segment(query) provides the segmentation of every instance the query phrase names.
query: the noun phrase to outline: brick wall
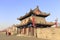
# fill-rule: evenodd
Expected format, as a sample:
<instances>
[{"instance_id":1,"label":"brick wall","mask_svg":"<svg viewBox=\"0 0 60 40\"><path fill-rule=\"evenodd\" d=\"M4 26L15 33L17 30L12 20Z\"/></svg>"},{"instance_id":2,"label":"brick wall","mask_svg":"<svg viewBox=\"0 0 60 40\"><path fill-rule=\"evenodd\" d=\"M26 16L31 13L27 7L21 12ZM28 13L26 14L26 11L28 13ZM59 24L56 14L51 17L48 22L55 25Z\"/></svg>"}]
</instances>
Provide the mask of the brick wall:
<instances>
[{"instance_id":1,"label":"brick wall","mask_svg":"<svg viewBox=\"0 0 60 40\"><path fill-rule=\"evenodd\" d=\"M49 39L56 40L60 40L60 28L37 28L37 38Z\"/></svg>"}]
</instances>

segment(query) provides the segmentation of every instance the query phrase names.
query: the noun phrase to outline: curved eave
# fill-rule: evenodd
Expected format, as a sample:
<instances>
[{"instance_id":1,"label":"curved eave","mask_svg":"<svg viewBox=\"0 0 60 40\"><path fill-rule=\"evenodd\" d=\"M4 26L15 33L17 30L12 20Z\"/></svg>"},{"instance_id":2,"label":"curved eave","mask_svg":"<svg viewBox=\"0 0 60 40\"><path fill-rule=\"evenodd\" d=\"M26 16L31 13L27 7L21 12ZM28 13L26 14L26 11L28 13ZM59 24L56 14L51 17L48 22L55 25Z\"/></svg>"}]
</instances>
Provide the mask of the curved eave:
<instances>
[{"instance_id":1,"label":"curved eave","mask_svg":"<svg viewBox=\"0 0 60 40\"><path fill-rule=\"evenodd\" d=\"M27 28L27 24L28 26L31 22L28 21L28 22L24 24L20 24L15 27L21 27L26 26Z\"/></svg>"},{"instance_id":2,"label":"curved eave","mask_svg":"<svg viewBox=\"0 0 60 40\"><path fill-rule=\"evenodd\" d=\"M20 20L24 20L23 19L28 17L32 15L31 14L27 14L24 16L16 19ZM37 16L46 17L50 15L51 14L38 14L40 15L35 14L33 14Z\"/></svg>"},{"instance_id":3,"label":"curved eave","mask_svg":"<svg viewBox=\"0 0 60 40\"><path fill-rule=\"evenodd\" d=\"M37 16L46 17L50 15L50 13L48 14L42 12L38 14L34 13L33 14Z\"/></svg>"},{"instance_id":4,"label":"curved eave","mask_svg":"<svg viewBox=\"0 0 60 40\"><path fill-rule=\"evenodd\" d=\"M50 15L51 14L38 14L40 15L35 14L33 14L37 16L46 17Z\"/></svg>"},{"instance_id":5,"label":"curved eave","mask_svg":"<svg viewBox=\"0 0 60 40\"><path fill-rule=\"evenodd\" d=\"M54 23L47 23L45 24L41 23L43 24L39 23L35 23L35 25L39 25L46 26L50 27L54 25ZM23 26L27 27L27 25L31 24L29 23L33 24L30 22L22 25L17 25L16 27L20 28L21 27L25 27Z\"/></svg>"},{"instance_id":6,"label":"curved eave","mask_svg":"<svg viewBox=\"0 0 60 40\"><path fill-rule=\"evenodd\" d=\"M30 12L25 15L20 17L20 18L17 19L19 20L23 20L23 19L28 17L31 16L32 12L31 10Z\"/></svg>"},{"instance_id":7,"label":"curved eave","mask_svg":"<svg viewBox=\"0 0 60 40\"><path fill-rule=\"evenodd\" d=\"M51 26L55 24L38 24L38 23L35 25L40 25L47 26Z\"/></svg>"},{"instance_id":8,"label":"curved eave","mask_svg":"<svg viewBox=\"0 0 60 40\"><path fill-rule=\"evenodd\" d=\"M18 20L23 20L25 18L29 17L31 15L28 15L18 18Z\"/></svg>"}]
</instances>

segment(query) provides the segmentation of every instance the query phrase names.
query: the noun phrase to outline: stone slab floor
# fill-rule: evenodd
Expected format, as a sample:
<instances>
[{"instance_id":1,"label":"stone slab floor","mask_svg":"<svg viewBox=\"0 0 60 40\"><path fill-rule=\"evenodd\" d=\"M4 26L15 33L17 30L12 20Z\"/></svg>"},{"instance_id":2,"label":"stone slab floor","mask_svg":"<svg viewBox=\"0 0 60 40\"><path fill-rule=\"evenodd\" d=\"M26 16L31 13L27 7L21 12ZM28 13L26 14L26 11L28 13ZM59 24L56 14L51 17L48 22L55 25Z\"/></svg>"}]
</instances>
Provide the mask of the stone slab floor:
<instances>
[{"instance_id":1,"label":"stone slab floor","mask_svg":"<svg viewBox=\"0 0 60 40\"><path fill-rule=\"evenodd\" d=\"M5 34L1 33L0 34L0 40L46 40L48 39L43 39L39 38L41 39L34 37L26 37L13 35L14 36L6 36Z\"/></svg>"}]
</instances>

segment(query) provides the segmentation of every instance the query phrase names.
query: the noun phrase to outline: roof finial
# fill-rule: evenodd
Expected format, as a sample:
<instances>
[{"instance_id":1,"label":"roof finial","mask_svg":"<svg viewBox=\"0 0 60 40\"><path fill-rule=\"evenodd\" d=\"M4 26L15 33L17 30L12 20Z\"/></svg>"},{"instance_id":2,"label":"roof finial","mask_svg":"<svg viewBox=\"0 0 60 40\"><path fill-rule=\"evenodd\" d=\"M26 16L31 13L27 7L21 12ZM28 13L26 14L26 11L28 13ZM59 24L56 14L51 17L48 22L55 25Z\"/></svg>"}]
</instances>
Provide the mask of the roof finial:
<instances>
[{"instance_id":1,"label":"roof finial","mask_svg":"<svg viewBox=\"0 0 60 40\"><path fill-rule=\"evenodd\" d=\"M38 8L39 8L38 4L37 7Z\"/></svg>"},{"instance_id":2,"label":"roof finial","mask_svg":"<svg viewBox=\"0 0 60 40\"><path fill-rule=\"evenodd\" d=\"M39 8L38 4L36 8L39 9Z\"/></svg>"}]
</instances>

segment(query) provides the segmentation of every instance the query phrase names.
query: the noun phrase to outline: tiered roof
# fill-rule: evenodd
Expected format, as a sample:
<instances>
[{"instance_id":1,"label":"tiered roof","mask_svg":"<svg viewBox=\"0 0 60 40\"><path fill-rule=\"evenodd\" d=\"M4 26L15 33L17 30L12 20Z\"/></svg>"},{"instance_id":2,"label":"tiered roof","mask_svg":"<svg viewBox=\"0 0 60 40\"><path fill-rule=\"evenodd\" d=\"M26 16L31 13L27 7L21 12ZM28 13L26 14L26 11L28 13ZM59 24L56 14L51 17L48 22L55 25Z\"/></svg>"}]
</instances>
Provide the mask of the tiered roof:
<instances>
[{"instance_id":1,"label":"tiered roof","mask_svg":"<svg viewBox=\"0 0 60 40\"><path fill-rule=\"evenodd\" d=\"M40 11L38 6L37 9L36 7L33 11L32 8L29 13L26 13L26 15L22 16L19 18L18 19L18 20L22 20L32 15L32 14L36 16L46 17L50 15L50 13L48 14L45 12Z\"/></svg>"},{"instance_id":2,"label":"tiered roof","mask_svg":"<svg viewBox=\"0 0 60 40\"><path fill-rule=\"evenodd\" d=\"M39 24L40 25L47 26L51 26L55 24L52 22L47 22L45 19L45 17L49 16L51 14L48 14L39 10L39 7L35 8L34 10L30 10L30 12L23 16L17 19L22 21L21 22L21 23L17 25L18 27L23 26L29 25L31 23L32 25L32 20L29 18L33 16L32 15L34 16L36 20L35 21L35 25ZM26 21L25 19L28 17L28 19ZM40 17L41 17L43 18L39 20ZM38 19L38 17L39 17L39 18ZM23 19L24 19L24 20L23 21Z\"/></svg>"},{"instance_id":3,"label":"tiered roof","mask_svg":"<svg viewBox=\"0 0 60 40\"><path fill-rule=\"evenodd\" d=\"M39 24L40 25L47 26L51 26L55 24L52 22L39 22L35 21L35 25ZM31 20L23 23L21 23L17 25L19 27L22 26L20 27L28 25L31 23L32 25L32 21Z\"/></svg>"}]
</instances>

